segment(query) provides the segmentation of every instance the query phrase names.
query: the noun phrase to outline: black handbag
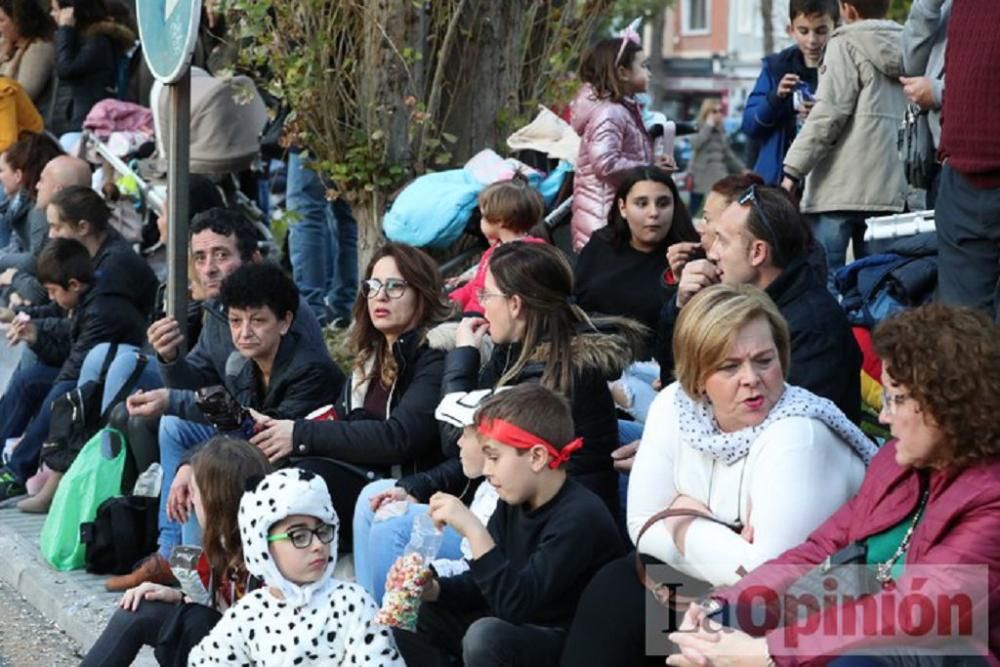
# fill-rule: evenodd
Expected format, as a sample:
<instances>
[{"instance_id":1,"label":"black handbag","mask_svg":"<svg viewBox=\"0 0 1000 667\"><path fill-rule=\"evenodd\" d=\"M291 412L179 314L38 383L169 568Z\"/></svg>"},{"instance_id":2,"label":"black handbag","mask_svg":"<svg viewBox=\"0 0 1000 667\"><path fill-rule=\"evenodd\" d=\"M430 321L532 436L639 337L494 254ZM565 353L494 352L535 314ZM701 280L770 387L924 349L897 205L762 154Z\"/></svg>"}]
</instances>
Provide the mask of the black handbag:
<instances>
[{"instance_id":1,"label":"black handbag","mask_svg":"<svg viewBox=\"0 0 1000 667\"><path fill-rule=\"evenodd\" d=\"M908 105L899 133L897 144L907 181L912 187L926 190L930 188L936 160L934 143L929 124L928 112L914 105Z\"/></svg>"},{"instance_id":2,"label":"black handbag","mask_svg":"<svg viewBox=\"0 0 1000 667\"><path fill-rule=\"evenodd\" d=\"M110 410L128 395L144 370L147 358L139 353L135 368L109 405L106 412L100 411L108 369L116 357L118 344L111 344L105 356L98 379L84 383L54 400L52 404L48 438L42 445L41 460L55 472L66 472L83 447L98 430L107 424Z\"/></svg>"},{"instance_id":3,"label":"black handbag","mask_svg":"<svg viewBox=\"0 0 1000 667\"><path fill-rule=\"evenodd\" d=\"M82 523L80 527L81 542L85 550L85 567L87 571L96 574L125 574L131 572L137 562L156 551L157 547L159 499L155 497L133 496L119 496L105 500L97 509L94 521Z\"/></svg>"}]
</instances>

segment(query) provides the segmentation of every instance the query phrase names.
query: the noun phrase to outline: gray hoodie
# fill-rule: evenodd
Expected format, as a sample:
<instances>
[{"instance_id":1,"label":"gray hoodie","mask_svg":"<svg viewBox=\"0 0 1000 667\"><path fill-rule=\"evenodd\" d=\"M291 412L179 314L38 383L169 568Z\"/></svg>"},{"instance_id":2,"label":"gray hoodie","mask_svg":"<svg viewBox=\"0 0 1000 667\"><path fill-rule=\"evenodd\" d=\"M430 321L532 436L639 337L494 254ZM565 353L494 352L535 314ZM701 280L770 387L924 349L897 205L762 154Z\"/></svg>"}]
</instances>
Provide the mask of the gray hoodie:
<instances>
[{"instance_id":1,"label":"gray hoodie","mask_svg":"<svg viewBox=\"0 0 1000 667\"><path fill-rule=\"evenodd\" d=\"M801 208L806 213L845 211L899 212L904 208L906 186L902 163L898 157L897 136L905 112L906 102L899 79L902 74L901 25L883 20L864 20L839 27L832 35L820 67L816 104L785 157L784 168L786 173L798 178L807 178Z\"/></svg>"}]
</instances>

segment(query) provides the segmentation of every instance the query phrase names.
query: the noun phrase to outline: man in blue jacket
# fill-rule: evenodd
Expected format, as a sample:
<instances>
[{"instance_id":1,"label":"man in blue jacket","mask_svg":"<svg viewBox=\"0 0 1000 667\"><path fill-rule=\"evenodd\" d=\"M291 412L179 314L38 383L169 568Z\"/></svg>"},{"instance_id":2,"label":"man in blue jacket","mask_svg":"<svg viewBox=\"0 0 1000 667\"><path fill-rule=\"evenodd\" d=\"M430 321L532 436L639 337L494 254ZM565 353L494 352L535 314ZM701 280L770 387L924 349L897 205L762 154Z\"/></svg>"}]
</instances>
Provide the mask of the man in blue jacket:
<instances>
[{"instance_id":1,"label":"man in blue jacket","mask_svg":"<svg viewBox=\"0 0 1000 667\"><path fill-rule=\"evenodd\" d=\"M813 104L812 100L818 84L818 67L828 40L839 19L839 8L836 0L790 0L788 33L796 44L764 58L764 65L744 110L742 128L746 135L761 144L753 170L762 176L767 184L775 185L781 182L784 156Z\"/></svg>"}]
</instances>

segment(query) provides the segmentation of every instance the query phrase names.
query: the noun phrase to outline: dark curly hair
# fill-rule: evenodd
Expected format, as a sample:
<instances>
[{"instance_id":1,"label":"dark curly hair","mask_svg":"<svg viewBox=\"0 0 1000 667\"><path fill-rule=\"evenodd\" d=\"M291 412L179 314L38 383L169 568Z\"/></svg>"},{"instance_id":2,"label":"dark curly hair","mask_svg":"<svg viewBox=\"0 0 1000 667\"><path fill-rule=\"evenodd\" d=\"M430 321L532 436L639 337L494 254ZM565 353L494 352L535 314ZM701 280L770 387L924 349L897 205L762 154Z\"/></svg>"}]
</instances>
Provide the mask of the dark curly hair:
<instances>
[{"instance_id":1,"label":"dark curly hair","mask_svg":"<svg viewBox=\"0 0 1000 667\"><path fill-rule=\"evenodd\" d=\"M893 380L904 386L922 410L926 410L945 437L951 464L961 468L1000 455L1000 372L1000 332L988 317L969 308L930 304L895 315L879 325L873 335L874 348Z\"/></svg>"},{"instance_id":2,"label":"dark curly hair","mask_svg":"<svg viewBox=\"0 0 1000 667\"><path fill-rule=\"evenodd\" d=\"M222 284L218 300L227 308L245 309L268 307L280 321L289 312L295 317L299 303L299 292L293 280L276 264L269 262L250 262L244 264L226 277Z\"/></svg>"}]
</instances>

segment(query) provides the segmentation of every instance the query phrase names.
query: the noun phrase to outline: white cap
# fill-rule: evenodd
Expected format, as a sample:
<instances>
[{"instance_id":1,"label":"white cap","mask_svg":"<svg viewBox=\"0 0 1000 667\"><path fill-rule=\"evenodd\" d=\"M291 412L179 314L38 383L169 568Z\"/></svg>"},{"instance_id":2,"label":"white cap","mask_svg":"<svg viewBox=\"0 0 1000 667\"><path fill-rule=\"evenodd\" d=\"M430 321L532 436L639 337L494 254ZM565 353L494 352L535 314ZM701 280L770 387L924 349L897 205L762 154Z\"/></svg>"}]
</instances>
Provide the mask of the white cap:
<instances>
[{"instance_id":1,"label":"white cap","mask_svg":"<svg viewBox=\"0 0 1000 667\"><path fill-rule=\"evenodd\" d=\"M474 416L483 400L489 397L506 390L511 387L500 387L495 389L483 389L470 392L454 392L445 395L435 410L435 419L459 428L475 424Z\"/></svg>"}]
</instances>

